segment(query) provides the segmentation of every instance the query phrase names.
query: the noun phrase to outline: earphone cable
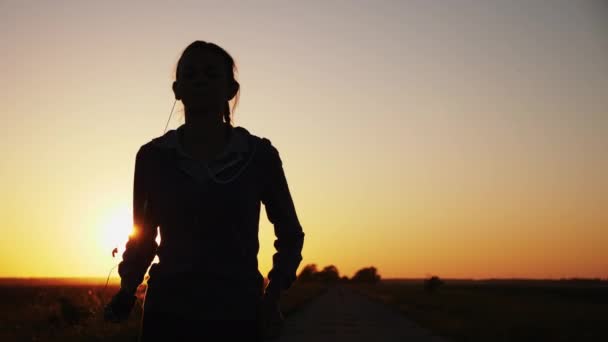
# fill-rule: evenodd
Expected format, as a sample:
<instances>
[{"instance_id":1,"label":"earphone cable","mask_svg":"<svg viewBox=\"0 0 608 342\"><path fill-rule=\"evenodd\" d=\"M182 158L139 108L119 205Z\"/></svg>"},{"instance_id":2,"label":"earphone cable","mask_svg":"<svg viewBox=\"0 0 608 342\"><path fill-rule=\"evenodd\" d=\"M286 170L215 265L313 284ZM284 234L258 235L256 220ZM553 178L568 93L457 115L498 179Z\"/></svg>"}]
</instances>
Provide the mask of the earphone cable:
<instances>
[{"instance_id":1,"label":"earphone cable","mask_svg":"<svg viewBox=\"0 0 608 342\"><path fill-rule=\"evenodd\" d=\"M177 99L175 99L174 103L171 110L169 117L166 123L165 130L164 128L163 135L166 131L169 123L175 106Z\"/></svg>"}]
</instances>

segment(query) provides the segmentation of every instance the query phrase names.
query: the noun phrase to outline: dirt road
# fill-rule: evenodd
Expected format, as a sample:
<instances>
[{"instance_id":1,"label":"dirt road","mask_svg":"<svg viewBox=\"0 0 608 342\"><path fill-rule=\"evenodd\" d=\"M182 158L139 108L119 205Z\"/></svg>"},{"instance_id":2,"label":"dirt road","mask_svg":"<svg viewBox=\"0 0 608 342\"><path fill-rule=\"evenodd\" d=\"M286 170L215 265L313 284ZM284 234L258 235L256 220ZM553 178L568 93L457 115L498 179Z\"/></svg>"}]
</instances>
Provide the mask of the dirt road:
<instances>
[{"instance_id":1,"label":"dirt road","mask_svg":"<svg viewBox=\"0 0 608 342\"><path fill-rule=\"evenodd\" d=\"M278 342L291 342L310 341L321 342L326 341L339 342L343 341L354 342L362 341L387 342L398 341L421 342L446 342L444 338L439 337L409 321L406 317L380 303L375 302L348 289L338 286L330 289L324 294L297 312L286 318L283 334Z\"/></svg>"}]
</instances>

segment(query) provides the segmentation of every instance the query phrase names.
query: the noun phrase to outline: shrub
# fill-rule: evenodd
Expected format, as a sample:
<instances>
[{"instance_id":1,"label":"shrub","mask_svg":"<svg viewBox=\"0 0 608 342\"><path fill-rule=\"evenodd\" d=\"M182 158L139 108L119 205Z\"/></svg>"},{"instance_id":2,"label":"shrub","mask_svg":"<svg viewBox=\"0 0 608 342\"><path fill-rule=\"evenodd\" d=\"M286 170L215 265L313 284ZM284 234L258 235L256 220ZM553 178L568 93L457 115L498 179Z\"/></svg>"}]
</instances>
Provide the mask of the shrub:
<instances>
[{"instance_id":1,"label":"shrub","mask_svg":"<svg viewBox=\"0 0 608 342\"><path fill-rule=\"evenodd\" d=\"M371 267L362 268L356 272L352 279L352 282L361 283L370 283L374 284L379 282L381 278L379 274L378 275L377 270L375 267L371 266Z\"/></svg>"},{"instance_id":2,"label":"shrub","mask_svg":"<svg viewBox=\"0 0 608 342\"><path fill-rule=\"evenodd\" d=\"M433 276L429 278L424 280L424 288L426 292L432 293L436 292L438 288L444 284L444 282L437 276Z\"/></svg>"}]
</instances>

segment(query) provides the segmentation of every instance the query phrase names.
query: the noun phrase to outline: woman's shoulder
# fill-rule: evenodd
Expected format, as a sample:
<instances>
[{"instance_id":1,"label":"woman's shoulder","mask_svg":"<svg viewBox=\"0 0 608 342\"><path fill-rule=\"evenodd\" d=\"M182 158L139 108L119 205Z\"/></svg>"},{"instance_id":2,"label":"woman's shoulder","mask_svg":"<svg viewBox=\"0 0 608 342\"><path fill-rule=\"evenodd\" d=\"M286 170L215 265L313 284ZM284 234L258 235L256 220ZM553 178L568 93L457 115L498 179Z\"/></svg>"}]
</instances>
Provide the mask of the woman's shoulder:
<instances>
[{"instance_id":1,"label":"woman's shoulder","mask_svg":"<svg viewBox=\"0 0 608 342\"><path fill-rule=\"evenodd\" d=\"M277 147L273 143L270 138L253 132L246 128L241 126L235 127L235 132L242 132L242 134L248 137L249 145L247 156L263 169L273 168L277 164L281 165L282 163Z\"/></svg>"},{"instance_id":2,"label":"woman's shoulder","mask_svg":"<svg viewBox=\"0 0 608 342\"><path fill-rule=\"evenodd\" d=\"M275 146L269 138L260 134L255 133L251 130L242 126L234 126L234 132L238 134L234 135L244 137L246 138L241 140L248 141L249 149L253 149L263 153L268 153L272 154L278 152Z\"/></svg>"},{"instance_id":3,"label":"woman's shoulder","mask_svg":"<svg viewBox=\"0 0 608 342\"><path fill-rule=\"evenodd\" d=\"M255 134L250 132L246 129L242 127L238 127L238 129L242 129L246 131L249 135L253 141L256 146L256 149L261 152L262 156L268 158L278 154L277 147L273 143L269 137L264 136Z\"/></svg>"}]
</instances>

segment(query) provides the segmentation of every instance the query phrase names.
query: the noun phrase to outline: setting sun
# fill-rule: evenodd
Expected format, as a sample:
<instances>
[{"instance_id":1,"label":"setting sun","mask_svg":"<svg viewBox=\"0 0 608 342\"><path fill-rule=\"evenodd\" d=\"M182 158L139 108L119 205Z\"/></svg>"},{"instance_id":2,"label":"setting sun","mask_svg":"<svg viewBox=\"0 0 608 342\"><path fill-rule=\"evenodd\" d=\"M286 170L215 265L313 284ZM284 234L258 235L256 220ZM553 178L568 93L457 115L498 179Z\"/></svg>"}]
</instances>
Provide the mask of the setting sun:
<instances>
[{"instance_id":1,"label":"setting sun","mask_svg":"<svg viewBox=\"0 0 608 342\"><path fill-rule=\"evenodd\" d=\"M110 253L115 248L117 249L117 253L115 256L120 262L121 256L125 249L125 246L130 236L134 234L135 230L133 225L132 210L128 207L119 207L112 212L107 216L107 220L103 223L101 228L102 236L100 240L102 243L101 249ZM160 244L160 234L157 235L156 242ZM158 262L158 257L155 257L154 262Z\"/></svg>"},{"instance_id":2,"label":"setting sun","mask_svg":"<svg viewBox=\"0 0 608 342\"><path fill-rule=\"evenodd\" d=\"M101 229L103 238L100 240L103 244L102 249L110 251L115 248L117 248L119 253L123 252L129 237L134 231L133 226L132 215L130 209L126 207L116 209L108 215L106 221L102 223Z\"/></svg>"}]
</instances>

